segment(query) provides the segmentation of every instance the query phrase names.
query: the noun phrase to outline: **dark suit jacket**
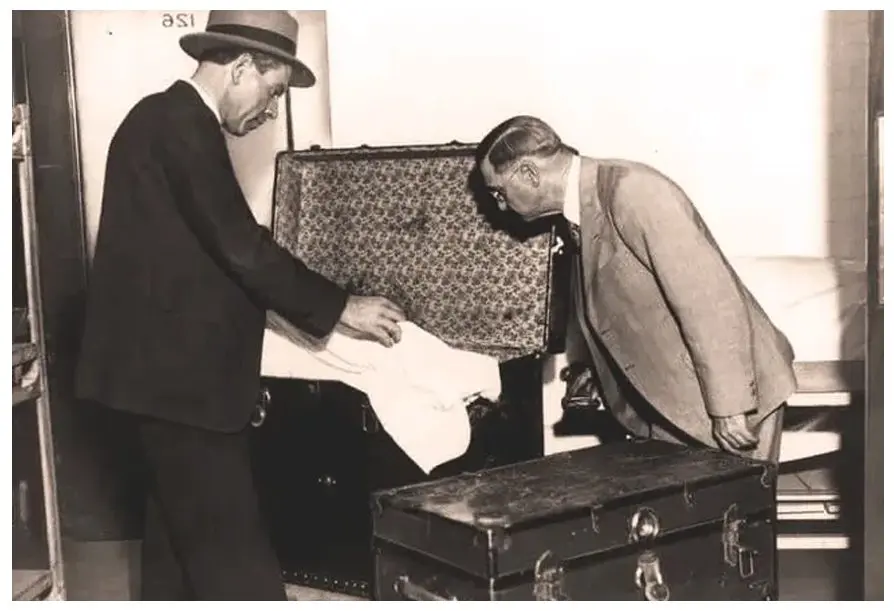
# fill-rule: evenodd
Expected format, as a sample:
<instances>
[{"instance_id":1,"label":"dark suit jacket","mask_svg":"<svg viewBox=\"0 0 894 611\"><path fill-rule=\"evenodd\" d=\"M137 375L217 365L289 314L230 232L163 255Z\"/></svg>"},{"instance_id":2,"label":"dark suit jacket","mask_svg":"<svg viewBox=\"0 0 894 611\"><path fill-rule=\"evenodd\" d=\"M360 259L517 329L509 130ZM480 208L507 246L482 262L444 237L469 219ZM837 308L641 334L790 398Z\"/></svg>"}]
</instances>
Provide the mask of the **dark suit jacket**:
<instances>
[{"instance_id":1,"label":"dark suit jacket","mask_svg":"<svg viewBox=\"0 0 894 611\"><path fill-rule=\"evenodd\" d=\"M725 259L704 222L684 192L668 178L648 166L628 161L581 159L581 261L586 318L579 338L569 337L569 358L578 361L583 346L592 358L607 403L625 425L635 402L641 397L665 419L696 440L714 447L711 417L748 413L755 422L777 409L795 390L792 347L784 335L776 328Z\"/></svg>"},{"instance_id":2,"label":"dark suit jacket","mask_svg":"<svg viewBox=\"0 0 894 611\"><path fill-rule=\"evenodd\" d=\"M237 182L221 128L190 84L180 81L163 92L143 98L127 115L111 141L107 162L101 216L88 291L85 326L77 372L77 395L113 408L227 433L245 427L257 398L266 309L275 310L299 328L319 338L330 333L342 312L348 295L336 285L306 267L274 242L269 231L256 222Z\"/></svg>"}]
</instances>

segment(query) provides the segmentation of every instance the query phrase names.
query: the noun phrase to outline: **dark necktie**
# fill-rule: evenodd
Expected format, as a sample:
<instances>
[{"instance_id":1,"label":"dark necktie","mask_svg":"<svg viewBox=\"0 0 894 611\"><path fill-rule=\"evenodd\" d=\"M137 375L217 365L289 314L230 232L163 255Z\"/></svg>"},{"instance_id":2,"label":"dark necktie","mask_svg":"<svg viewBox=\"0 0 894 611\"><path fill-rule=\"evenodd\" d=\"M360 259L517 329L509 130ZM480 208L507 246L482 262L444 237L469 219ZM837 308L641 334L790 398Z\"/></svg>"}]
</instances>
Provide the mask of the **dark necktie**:
<instances>
[{"instance_id":1,"label":"dark necktie","mask_svg":"<svg viewBox=\"0 0 894 611\"><path fill-rule=\"evenodd\" d=\"M576 252L580 252L581 243L580 228L579 226L571 222L567 222L567 226L569 235L574 246Z\"/></svg>"}]
</instances>

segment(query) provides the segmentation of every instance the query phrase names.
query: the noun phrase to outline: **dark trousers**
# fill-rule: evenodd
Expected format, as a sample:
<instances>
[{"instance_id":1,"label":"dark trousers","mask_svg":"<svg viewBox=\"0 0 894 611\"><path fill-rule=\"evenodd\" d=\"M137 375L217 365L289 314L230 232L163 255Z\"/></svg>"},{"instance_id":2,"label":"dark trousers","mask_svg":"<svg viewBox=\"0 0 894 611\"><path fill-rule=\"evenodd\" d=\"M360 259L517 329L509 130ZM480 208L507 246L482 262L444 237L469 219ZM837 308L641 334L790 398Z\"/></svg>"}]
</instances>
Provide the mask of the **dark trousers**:
<instances>
[{"instance_id":1,"label":"dark trousers","mask_svg":"<svg viewBox=\"0 0 894 611\"><path fill-rule=\"evenodd\" d=\"M147 418L140 418L137 423L137 437L147 470L147 507L142 556L141 599L149 600L286 600L279 565L262 518L252 476L247 430L233 434L224 434Z\"/></svg>"}]
</instances>

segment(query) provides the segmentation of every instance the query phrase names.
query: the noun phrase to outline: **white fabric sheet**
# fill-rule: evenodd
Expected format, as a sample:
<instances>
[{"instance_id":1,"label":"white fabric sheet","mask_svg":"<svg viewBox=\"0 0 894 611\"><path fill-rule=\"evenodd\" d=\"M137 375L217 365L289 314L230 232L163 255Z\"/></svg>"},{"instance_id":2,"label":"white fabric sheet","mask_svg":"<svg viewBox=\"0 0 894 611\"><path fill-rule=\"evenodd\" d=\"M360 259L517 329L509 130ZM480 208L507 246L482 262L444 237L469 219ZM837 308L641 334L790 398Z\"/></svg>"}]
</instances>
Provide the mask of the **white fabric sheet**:
<instances>
[{"instance_id":1,"label":"white fabric sheet","mask_svg":"<svg viewBox=\"0 0 894 611\"><path fill-rule=\"evenodd\" d=\"M265 355L262 371L265 376L340 381L365 393L383 428L403 451L425 472L429 473L437 466L465 454L470 442L472 430L465 406L480 397L496 401L501 391L498 360L489 356L455 349L411 322L401 322L402 340L390 349L372 341L354 339L336 331L322 343L301 332L273 312L268 315L268 331L265 337Z\"/></svg>"},{"instance_id":2,"label":"white fabric sheet","mask_svg":"<svg viewBox=\"0 0 894 611\"><path fill-rule=\"evenodd\" d=\"M773 321L786 335L793 346L797 362L852 360L863 360L865 347L864 324L866 279L863 263L838 259L786 257L768 257L764 258L731 258L730 263Z\"/></svg>"}]
</instances>

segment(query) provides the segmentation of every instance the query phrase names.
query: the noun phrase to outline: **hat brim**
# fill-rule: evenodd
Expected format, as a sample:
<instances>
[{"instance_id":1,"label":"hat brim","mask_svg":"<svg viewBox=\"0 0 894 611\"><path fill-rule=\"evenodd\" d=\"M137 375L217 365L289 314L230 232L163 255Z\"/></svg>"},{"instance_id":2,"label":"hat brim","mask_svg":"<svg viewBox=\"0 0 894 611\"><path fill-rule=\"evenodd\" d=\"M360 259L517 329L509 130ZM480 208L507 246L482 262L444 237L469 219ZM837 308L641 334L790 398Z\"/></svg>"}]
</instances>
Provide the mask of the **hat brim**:
<instances>
[{"instance_id":1,"label":"hat brim","mask_svg":"<svg viewBox=\"0 0 894 611\"><path fill-rule=\"evenodd\" d=\"M295 57L288 54L277 48L254 40L233 35L211 32L194 32L185 35L179 40L182 50L194 59L198 60L202 54L209 50L225 47L238 47L262 52L282 61L292 67L289 85L296 88L308 88L314 86L316 82L316 77L308 66Z\"/></svg>"}]
</instances>

